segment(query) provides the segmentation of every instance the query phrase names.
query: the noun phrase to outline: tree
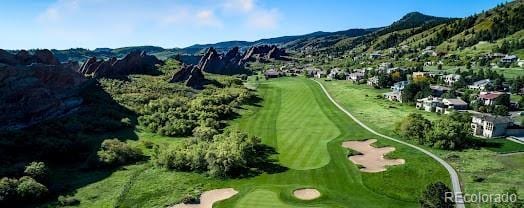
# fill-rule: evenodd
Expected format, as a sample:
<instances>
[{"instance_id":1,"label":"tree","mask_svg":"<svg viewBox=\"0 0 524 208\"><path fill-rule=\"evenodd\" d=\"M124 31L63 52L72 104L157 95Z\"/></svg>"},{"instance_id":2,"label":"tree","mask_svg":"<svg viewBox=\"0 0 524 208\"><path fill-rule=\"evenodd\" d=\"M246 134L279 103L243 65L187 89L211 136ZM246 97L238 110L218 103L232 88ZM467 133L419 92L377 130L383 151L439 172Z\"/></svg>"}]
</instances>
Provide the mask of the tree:
<instances>
[{"instance_id":1,"label":"tree","mask_svg":"<svg viewBox=\"0 0 524 208\"><path fill-rule=\"evenodd\" d=\"M446 199L446 193L451 193L451 190L444 183L440 182L436 182L428 185L422 194L422 195L419 201L422 208L450 208L454 207L454 202Z\"/></svg>"},{"instance_id":2,"label":"tree","mask_svg":"<svg viewBox=\"0 0 524 208\"><path fill-rule=\"evenodd\" d=\"M17 192L18 180L16 179L12 179L5 177L0 180L0 205L4 205L8 204L17 199Z\"/></svg>"},{"instance_id":3,"label":"tree","mask_svg":"<svg viewBox=\"0 0 524 208\"><path fill-rule=\"evenodd\" d=\"M427 144L436 148L443 149L455 149L462 148L466 141L466 139L471 135L469 122L459 121L450 116L446 116L434 122L432 130L426 134L426 140Z\"/></svg>"},{"instance_id":4,"label":"tree","mask_svg":"<svg viewBox=\"0 0 524 208\"><path fill-rule=\"evenodd\" d=\"M509 111L508 107L507 107L503 105L496 105L493 107L492 114L496 115L505 116L507 116L509 112Z\"/></svg>"},{"instance_id":5,"label":"tree","mask_svg":"<svg viewBox=\"0 0 524 208\"><path fill-rule=\"evenodd\" d=\"M401 135L409 139L417 141L420 145L425 143L424 138L425 140L425 132L429 131L431 128L431 122L425 118L420 114L416 113L412 113L414 114L410 114L405 118L397 124L397 126L396 131Z\"/></svg>"},{"instance_id":6,"label":"tree","mask_svg":"<svg viewBox=\"0 0 524 208\"><path fill-rule=\"evenodd\" d=\"M208 165L209 173L214 176L225 177L235 175L239 175L241 171L246 169L248 164L250 164L256 158L255 147L260 144L260 139L255 137L250 137L243 133L236 131L229 130L221 134L214 137L215 142L210 145L206 158Z\"/></svg>"},{"instance_id":7,"label":"tree","mask_svg":"<svg viewBox=\"0 0 524 208\"><path fill-rule=\"evenodd\" d=\"M33 178L26 176L24 176L18 180L18 184L17 189L16 189L19 200L28 201L36 201L41 199L47 194L48 190L45 186L39 183L35 180Z\"/></svg>"},{"instance_id":8,"label":"tree","mask_svg":"<svg viewBox=\"0 0 524 208\"><path fill-rule=\"evenodd\" d=\"M48 177L48 170L44 162L32 162L28 165L27 165L24 171L24 174L31 177L40 182L46 183L45 182L47 181Z\"/></svg>"},{"instance_id":9,"label":"tree","mask_svg":"<svg viewBox=\"0 0 524 208\"><path fill-rule=\"evenodd\" d=\"M100 150L97 153L100 161L108 165L121 165L136 161L138 161L143 155L139 148L129 146L126 142L122 142L115 138L116 139L107 139L102 142Z\"/></svg>"}]
</instances>

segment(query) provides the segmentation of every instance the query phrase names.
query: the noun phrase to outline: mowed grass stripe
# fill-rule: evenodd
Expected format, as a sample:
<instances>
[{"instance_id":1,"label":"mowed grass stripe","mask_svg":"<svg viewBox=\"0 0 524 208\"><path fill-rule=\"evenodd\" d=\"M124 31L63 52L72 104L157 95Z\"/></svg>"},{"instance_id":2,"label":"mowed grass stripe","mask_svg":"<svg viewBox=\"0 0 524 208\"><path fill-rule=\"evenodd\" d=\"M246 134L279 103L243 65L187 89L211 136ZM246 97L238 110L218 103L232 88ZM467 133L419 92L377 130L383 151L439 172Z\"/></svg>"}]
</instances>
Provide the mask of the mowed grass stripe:
<instances>
[{"instance_id":1,"label":"mowed grass stripe","mask_svg":"<svg viewBox=\"0 0 524 208\"><path fill-rule=\"evenodd\" d=\"M280 155L280 160L283 165L290 168L300 170L313 169L321 167L329 163L329 156L326 143L341 133L332 122L322 112L320 106L314 98L313 91L303 82L298 82L288 79L273 83L276 87L281 88L282 95L280 98L281 108L277 120L277 142Z\"/></svg>"}]
</instances>

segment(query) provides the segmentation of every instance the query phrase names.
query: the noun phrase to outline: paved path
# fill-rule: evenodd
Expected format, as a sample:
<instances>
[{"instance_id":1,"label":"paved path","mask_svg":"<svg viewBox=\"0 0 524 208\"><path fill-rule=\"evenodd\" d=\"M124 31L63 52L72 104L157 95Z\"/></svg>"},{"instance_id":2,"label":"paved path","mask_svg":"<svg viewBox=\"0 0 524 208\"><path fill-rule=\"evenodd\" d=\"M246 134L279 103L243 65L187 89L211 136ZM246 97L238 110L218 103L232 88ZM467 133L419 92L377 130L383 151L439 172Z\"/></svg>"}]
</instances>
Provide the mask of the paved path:
<instances>
[{"instance_id":1,"label":"paved path","mask_svg":"<svg viewBox=\"0 0 524 208\"><path fill-rule=\"evenodd\" d=\"M313 80L319 84L325 94L330 100L334 105L350 117L357 123L364 128L370 132L374 134L383 138L388 139L400 143L418 150L433 158L446 168L449 173L452 182L452 186L453 192L458 193L462 193L458 175L451 165L439 157L432 153L422 148L406 142L384 135L377 132L366 125L359 120L340 105L333 99L326 89L319 81ZM464 208L463 198L458 196L456 206L458 208Z\"/></svg>"}]
</instances>

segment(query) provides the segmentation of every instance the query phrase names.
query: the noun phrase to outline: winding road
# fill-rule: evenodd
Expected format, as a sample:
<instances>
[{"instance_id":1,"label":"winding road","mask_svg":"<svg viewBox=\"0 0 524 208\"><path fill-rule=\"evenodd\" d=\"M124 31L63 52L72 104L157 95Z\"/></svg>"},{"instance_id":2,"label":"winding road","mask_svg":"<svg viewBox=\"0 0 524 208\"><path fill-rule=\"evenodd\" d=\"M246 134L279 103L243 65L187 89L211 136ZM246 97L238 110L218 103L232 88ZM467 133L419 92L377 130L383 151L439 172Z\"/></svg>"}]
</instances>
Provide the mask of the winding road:
<instances>
[{"instance_id":1,"label":"winding road","mask_svg":"<svg viewBox=\"0 0 524 208\"><path fill-rule=\"evenodd\" d=\"M319 84L325 94L334 105L361 126L370 132L380 137L394 141L410 147L420 151L431 157L437 161L446 168L450 175L451 180L452 184L452 188L454 193L461 193L456 195L456 208L465 208L464 202L462 197L462 193L458 175L455 169L448 163L436 155L422 148L406 142L387 136L377 132L366 125L359 120L354 116L335 101L328 92L322 83L321 83L316 80L312 80Z\"/></svg>"}]
</instances>

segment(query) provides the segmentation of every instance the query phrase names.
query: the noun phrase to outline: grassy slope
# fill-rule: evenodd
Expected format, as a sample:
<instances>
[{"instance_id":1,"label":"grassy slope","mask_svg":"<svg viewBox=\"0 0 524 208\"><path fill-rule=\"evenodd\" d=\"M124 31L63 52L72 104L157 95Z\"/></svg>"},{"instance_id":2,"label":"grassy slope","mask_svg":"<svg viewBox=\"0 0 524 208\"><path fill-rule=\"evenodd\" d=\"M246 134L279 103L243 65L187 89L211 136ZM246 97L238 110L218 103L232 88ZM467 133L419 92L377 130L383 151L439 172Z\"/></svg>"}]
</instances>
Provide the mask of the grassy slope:
<instances>
[{"instance_id":1,"label":"grassy slope","mask_svg":"<svg viewBox=\"0 0 524 208\"><path fill-rule=\"evenodd\" d=\"M510 184L517 187L522 194L524 191L523 181L517 176L524 175L524 168L522 165L522 160L521 156L499 156L496 152L503 152L507 149L524 151L524 147L513 142L507 141L497 141L504 144L504 146L497 148L474 150L469 150L461 152L446 151L430 149L449 161L459 172L466 192L473 193L480 190L490 193L500 193L509 186L501 184ZM426 118L433 120L438 118L437 114L416 110L414 107L391 102L381 99L377 99L376 96L387 90L377 90L367 86L359 85L355 85L342 81L325 82L325 84L331 94L338 102L368 125L382 133L389 135L399 137L392 132L396 123L409 114L415 112L423 114ZM473 176L483 176L487 179L483 182L473 182ZM454 156L458 156L459 160L453 160ZM518 158L514 160L510 158Z\"/></svg>"},{"instance_id":2,"label":"grassy slope","mask_svg":"<svg viewBox=\"0 0 524 208\"><path fill-rule=\"evenodd\" d=\"M276 173L268 173L245 179L219 180L207 177L203 174L168 171L154 167L150 162L126 166L118 170L96 173L79 170L64 170L61 177L74 177L73 181L95 181L80 186L73 195L82 202L78 207L164 207L176 203L193 187L198 186L205 190L223 187L232 187L239 190L239 194L229 200L218 203L217 207L381 207L418 207L416 200L427 183L438 181L444 181L449 184L447 172L434 161L418 152L386 140L379 139L378 145L394 146L398 149L387 157L407 159L405 165L390 167L388 171L374 174L360 172L357 166L348 161L346 157L348 151L340 146L342 141L376 138L361 128L332 105L313 81L300 78L285 78L271 81L262 81L259 85L259 91L264 100L259 107L252 106L245 109L240 118L232 122L232 128L238 128L263 138L263 142L276 148L279 153L278 158L283 165L291 167L287 171ZM160 145L169 145L175 143L180 139L164 137L140 131L134 131L138 140L128 142L138 144L148 154L152 151L145 148L142 141L150 141ZM322 197L313 201L305 202L295 199L291 193L295 188L312 187L320 190ZM87 180L91 177L100 178L97 180Z\"/></svg>"}]
</instances>

